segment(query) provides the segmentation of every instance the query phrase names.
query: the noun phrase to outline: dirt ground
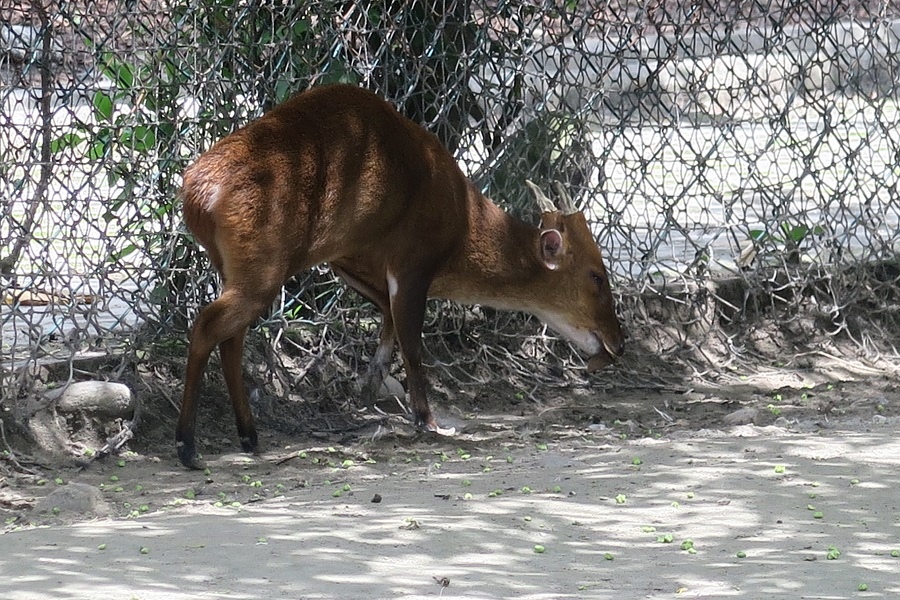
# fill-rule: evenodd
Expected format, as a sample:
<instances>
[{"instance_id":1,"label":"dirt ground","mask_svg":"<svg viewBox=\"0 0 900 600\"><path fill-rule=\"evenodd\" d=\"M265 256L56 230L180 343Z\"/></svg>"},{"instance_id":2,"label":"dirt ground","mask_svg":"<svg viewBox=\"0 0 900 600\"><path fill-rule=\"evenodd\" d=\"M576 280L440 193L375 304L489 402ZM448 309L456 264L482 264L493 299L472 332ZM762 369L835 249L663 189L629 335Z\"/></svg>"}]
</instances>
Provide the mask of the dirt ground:
<instances>
[{"instance_id":1,"label":"dirt ground","mask_svg":"<svg viewBox=\"0 0 900 600\"><path fill-rule=\"evenodd\" d=\"M444 424L458 427L454 438L417 433L400 417L383 418L349 434L287 435L269 424L259 426L265 451L258 457L238 453L234 434L207 430L201 440L208 471L185 471L177 462L170 439L172 415L147 423L130 453L0 484L0 511L6 522L0 540L0 577L4 600L350 598L809 598L897 598L900 592L900 394L894 377L838 362L817 371L771 370L720 384L642 389L638 383L594 389L560 389L529 395L500 385L476 391L472 397L493 393L490 411L474 400L435 404ZM224 401L206 410L231 415Z\"/></svg>"}]
</instances>

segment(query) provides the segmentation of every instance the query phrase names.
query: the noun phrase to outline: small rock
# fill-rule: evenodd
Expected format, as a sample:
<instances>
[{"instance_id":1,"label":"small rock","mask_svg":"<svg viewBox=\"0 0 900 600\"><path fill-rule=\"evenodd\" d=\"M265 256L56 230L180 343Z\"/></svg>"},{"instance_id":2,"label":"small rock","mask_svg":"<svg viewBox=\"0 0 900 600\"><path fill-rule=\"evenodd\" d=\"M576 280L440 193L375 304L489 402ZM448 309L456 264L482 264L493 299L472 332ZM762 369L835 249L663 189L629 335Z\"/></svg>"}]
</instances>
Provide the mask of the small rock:
<instances>
[{"instance_id":1,"label":"small rock","mask_svg":"<svg viewBox=\"0 0 900 600\"><path fill-rule=\"evenodd\" d=\"M33 56L36 62L41 60L43 43L41 31L38 27L29 25L11 25L0 22L0 48L17 62L30 62ZM51 37L50 60L56 60L63 51L62 45L56 37Z\"/></svg>"},{"instance_id":2,"label":"small rock","mask_svg":"<svg viewBox=\"0 0 900 600\"><path fill-rule=\"evenodd\" d=\"M99 489L89 485L78 483L70 483L57 488L36 503L35 510L40 513L54 513L54 509L58 509L58 513L62 515L74 513L78 514L105 517L111 514L110 506L105 502Z\"/></svg>"},{"instance_id":3,"label":"small rock","mask_svg":"<svg viewBox=\"0 0 900 600\"><path fill-rule=\"evenodd\" d=\"M33 53L39 53L41 48L41 42L40 35L36 28L24 25L9 25L3 24L0 27L0 39L10 55L15 60L21 62L25 61Z\"/></svg>"},{"instance_id":4,"label":"small rock","mask_svg":"<svg viewBox=\"0 0 900 600\"><path fill-rule=\"evenodd\" d=\"M786 429L792 427L792 422L787 419L785 416L780 416L774 421L773 426L778 427L784 428Z\"/></svg>"},{"instance_id":5,"label":"small rock","mask_svg":"<svg viewBox=\"0 0 900 600\"><path fill-rule=\"evenodd\" d=\"M727 415L722 418L723 422L728 425L745 425L754 423L758 415L758 409L750 407L746 407L737 410Z\"/></svg>"},{"instance_id":6,"label":"small rock","mask_svg":"<svg viewBox=\"0 0 900 600\"><path fill-rule=\"evenodd\" d=\"M395 378L389 375L388 375L383 382L379 390L379 397L386 398L396 397L401 399L405 398L405 391L401 383Z\"/></svg>"},{"instance_id":7,"label":"small rock","mask_svg":"<svg viewBox=\"0 0 900 600\"><path fill-rule=\"evenodd\" d=\"M130 419L133 415L135 407L135 402L129 386L119 383L100 381L76 382L64 387L57 393L56 404L58 410L66 413L81 412L95 413L103 416Z\"/></svg>"}]
</instances>

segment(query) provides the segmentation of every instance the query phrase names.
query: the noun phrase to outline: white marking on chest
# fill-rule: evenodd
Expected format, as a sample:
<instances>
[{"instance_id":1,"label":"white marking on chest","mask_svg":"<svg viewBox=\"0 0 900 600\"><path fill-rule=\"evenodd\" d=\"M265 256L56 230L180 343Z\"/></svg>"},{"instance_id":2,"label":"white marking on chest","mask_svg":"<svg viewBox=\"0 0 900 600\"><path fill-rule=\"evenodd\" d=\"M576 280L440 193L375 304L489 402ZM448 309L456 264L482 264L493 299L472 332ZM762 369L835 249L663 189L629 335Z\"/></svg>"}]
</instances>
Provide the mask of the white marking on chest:
<instances>
[{"instance_id":1,"label":"white marking on chest","mask_svg":"<svg viewBox=\"0 0 900 600\"><path fill-rule=\"evenodd\" d=\"M388 271L386 274L389 296L392 302L398 291L398 283L396 278Z\"/></svg>"}]
</instances>

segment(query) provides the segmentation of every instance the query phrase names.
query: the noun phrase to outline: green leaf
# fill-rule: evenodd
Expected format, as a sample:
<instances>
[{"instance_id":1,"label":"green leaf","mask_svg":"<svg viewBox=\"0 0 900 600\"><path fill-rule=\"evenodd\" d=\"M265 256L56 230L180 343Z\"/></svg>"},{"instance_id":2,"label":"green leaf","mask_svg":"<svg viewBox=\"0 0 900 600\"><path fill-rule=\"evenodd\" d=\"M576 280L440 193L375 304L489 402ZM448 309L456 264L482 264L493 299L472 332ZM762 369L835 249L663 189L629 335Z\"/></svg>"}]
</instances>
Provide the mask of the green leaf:
<instances>
[{"instance_id":1,"label":"green leaf","mask_svg":"<svg viewBox=\"0 0 900 600\"><path fill-rule=\"evenodd\" d=\"M113 110L113 100L106 92L98 91L94 93L93 104L95 110L95 114L99 120L111 121Z\"/></svg>"},{"instance_id":2,"label":"green leaf","mask_svg":"<svg viewBox=\"0 0 900 600\"><path fill-rule=\"evenodd\" d=\"M159 108L159 105L157 101L157 97L155 93L148 93L144 95L142 101L143 105L148 111L153 112L157 112ZM155 91L159 94L159 89Z\"/></svg>"},{"instance_id":3,"label":"green leaf","mask_svg":"<svg viewBox=\"0 0 900 600\"><path fill-rule=\"evenodd\" d=\"M321 81L322 84L342 83L347 84L354 84L358 83L356 74L346 69L345 65L339 61L334 60L326 64L323 70Z\"/></svg>"},{"instance_id":4,"label":"green leaf","mask_svg":"<svg viewBox=\"0 0 900 600\"><path fill-rule=\"evenodd\" d=\"M131 89L134 85L134 71L129 65L120 61L112 53L105 53L101 60L102 63L101 70L103 74L113 81L119 89Z\"/></svg>"},{"instance_id":5,"label":"green leaf","mask_svg":"<svg viewBox=\"0 0 900 600\"><path fill-rule=\"evenodd\" d=\"M798 243L802 242L807 236L809 232L809 228L804 225L800 225L792 227L788 226L790 228L785 232L788 236L793 242Z\"/></svg>"},{"instance_id":6,"label":"green leaf","mask_svg":"<svg viewBox=\"0 0 900 600\"><path fill-rule=\"evenodd\" d=\"M175 134L176 130L174 124L168 122L157 124L156 132L157 138L161 140L169 140L173 138Z\"/></svg>"},{"instance_id":7,"label":"green leaf","mask_svg":"<svg viewBox=\"0 0 900 600\"><path fill-rule=\"evenodd\" d=\"M169 292L165 285L157 285L151 292L149 296L149 301L153 304L160 305L164 304L167 300Z\"/></svg>"},{"instance_id":8,"label":"green leaf","mask_svg":"<svg viewBox=\"0 0 900 600\"><path fill-rule=\"evenodd\" d=\"M107 141L100 139L94 141L91 145L87 155L88 159L92 160L96 160L102 158L105 154L107 146Z\"/></svg>"},{"instance_id":9,"label":"green leaf","mask_svg":"<svg viewBox=\"0 0 900 600\"><path fill-rule=\"evenodd\" d=\"M182 69L172 60L166 59L163 66L169 82L176 83L187 83L188 78ZM174 93L177 95L177 85Z\"/></svg>"},{"instance_id":10,"label":"green leaf","mask_svg":"<svg viewBox=\"0 0 900 600\"><path fill-rule=\"evenodd\" d=\"M162 217L173 211L176 205L174 202L168 202L160 205L153 210L155 216Z\"/></svg>"},{"instance_id":11,"label":"green leaf","mask_svg":"<svg viewBox=\"0 0 900 600\"><path fill-rule=\"evenodd\" d=\"M133 253L137 248L137 246L133 244L129 244L120 250L117 250L110 253L109 260L111 262L117 261L124 257L129 255Z\"/></svg>"},{"instance_id":12,"label":"green leaf","mask_svg":"<svg viewBox=\"0 0 900 600\"><path fill-rule=\"evenodd\" d=\"M749 236L752 240L757 241L762 241L766 237L766 233L764 230L760 230L756 229L756 230L749 230Z\"/></svg>"},{"instance_id":13,"label":"green leaf","mask_svg":"<svg viewBox=\"0 0 900 600\"><path fill-rule=\"evenodd\" d=\"M273 33L271 30L268 30L257 33L256 39L252 41L261 46L271 44L273 37ZM284 35L284 31L282 28L278 28L274 33L275 35L282 36ZM247 43L250 43L248 39Z\"/></svg>"},{"instance_id":14,"label":"green leaf","mask_svg":"<svg viewBox=\"0 0 900 600\"><path fill-rule=\"evenodd\" d=\"M116 168L107 168L107 182L110 187L114 187L119 182L122 177L122 174L120 170Z\"/></svg>"},{"instance_id":15,"label":"green leaf","mask_svg":"<svg viewBox=\"0 0 900 600\"><path fill-rule=\"evenodd\" d=\"M377 27L377 25L381 23L383 13L382 9L378 5L378 3L366 3L370 5L365 9L368 22Z\"/></svg>"},{"instance_id":16,"label":"green leaf","mask_svg":"<svg viewBox=\"0 0 900 600\"><path fill-rule=\"evenodd\" d=\"M137 152L146 152L154 147L156 139L154 131L150 127L144 126L138 126L123 130L120 137L120 142L126 146L130 146Z\"/></svg>"},{"instance_id":17,"label":"green leaf","mask_svg":"<svg viewBox=\"0 0 900 600\"><path fill-rule=\"evenodd\" d=\"M128 196L124 195L120 195L119 197L115 198L110 202L109 206L109 210L112 212L118 211L129 200Z\"/></svg>"},{"instance_id":18,"label":"green leaf","mask_svg":"<svg viewBox=\"0 0 900 600\"><path fill-rule=\"evenodd\" d=\"M294 23L293 28L293 32L294 36L298 37L302 37L309 32L310 27L308 19L300 19Z\"/></svg>"},{"instance_id":19,"label":"green leaf","mask_svg":"<svg viewBox=\"0 0 900 600\"><path fill-rule=\"evenodd\" d=\"M280 103L289 98L291 94L292 90L291 82L285 79L279 79L275 84L275 97L276 101Z\"/></svg>"},{"instance_id":20,"label":"green leaf","mask_svg":"<svg viewBox=\"0 0 900 600\"><path fill-rule=\"evenodd\" d=\"M57 153L68 148L76 146L84 140L77 134L71 132L66 134L65 134L56 139L51 141L51 153Z\"/></svg>"},{"instance_id":21,"label":"green leaf","mask_svg":"<svg viewBox=\"0 0 900 600\"><path fill-rule=\"evenodd\" d=\"M119 87L129 89L134 86L134 73L130 66L124 63L119 63L115 68L115 75L114 80Z\"/></svg>"}]
</instances>

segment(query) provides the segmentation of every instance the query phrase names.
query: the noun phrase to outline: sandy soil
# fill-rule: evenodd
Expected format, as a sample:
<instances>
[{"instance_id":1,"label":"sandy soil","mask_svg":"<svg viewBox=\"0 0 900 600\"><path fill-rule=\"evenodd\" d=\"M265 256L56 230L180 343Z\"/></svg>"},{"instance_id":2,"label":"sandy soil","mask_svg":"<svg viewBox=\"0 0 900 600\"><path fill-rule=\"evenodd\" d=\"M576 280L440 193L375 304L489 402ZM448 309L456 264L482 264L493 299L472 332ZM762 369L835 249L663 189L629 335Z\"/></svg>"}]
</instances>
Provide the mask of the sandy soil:
<instances>
[{"instance_id":1,"label":"sandy soil","mask_svg":"<svg viewBox=\"0 0 900 600\"><path fill-rule=\"evenodd\" d=\"M782 381L771 377L708 389L605 391L602 395L566 394L495 413L444 410L445 422L463 429L454 439L415 434L399 419L388 429L361 431L354 441L342 443L279 436L263 430L268 451L256 458L237 454L207 455L208 473L184 471L171 452L131 454L52 474L43 485L8 485L0 499L7 530L0 538L0 577L4 600L261 598L769 598L802 599L900 596L900 514L900 393L887 377L828 382L794 375ZM66 488L93 491L101 499L82 507L48 494Z\"/></svg>"}]
</instances>

